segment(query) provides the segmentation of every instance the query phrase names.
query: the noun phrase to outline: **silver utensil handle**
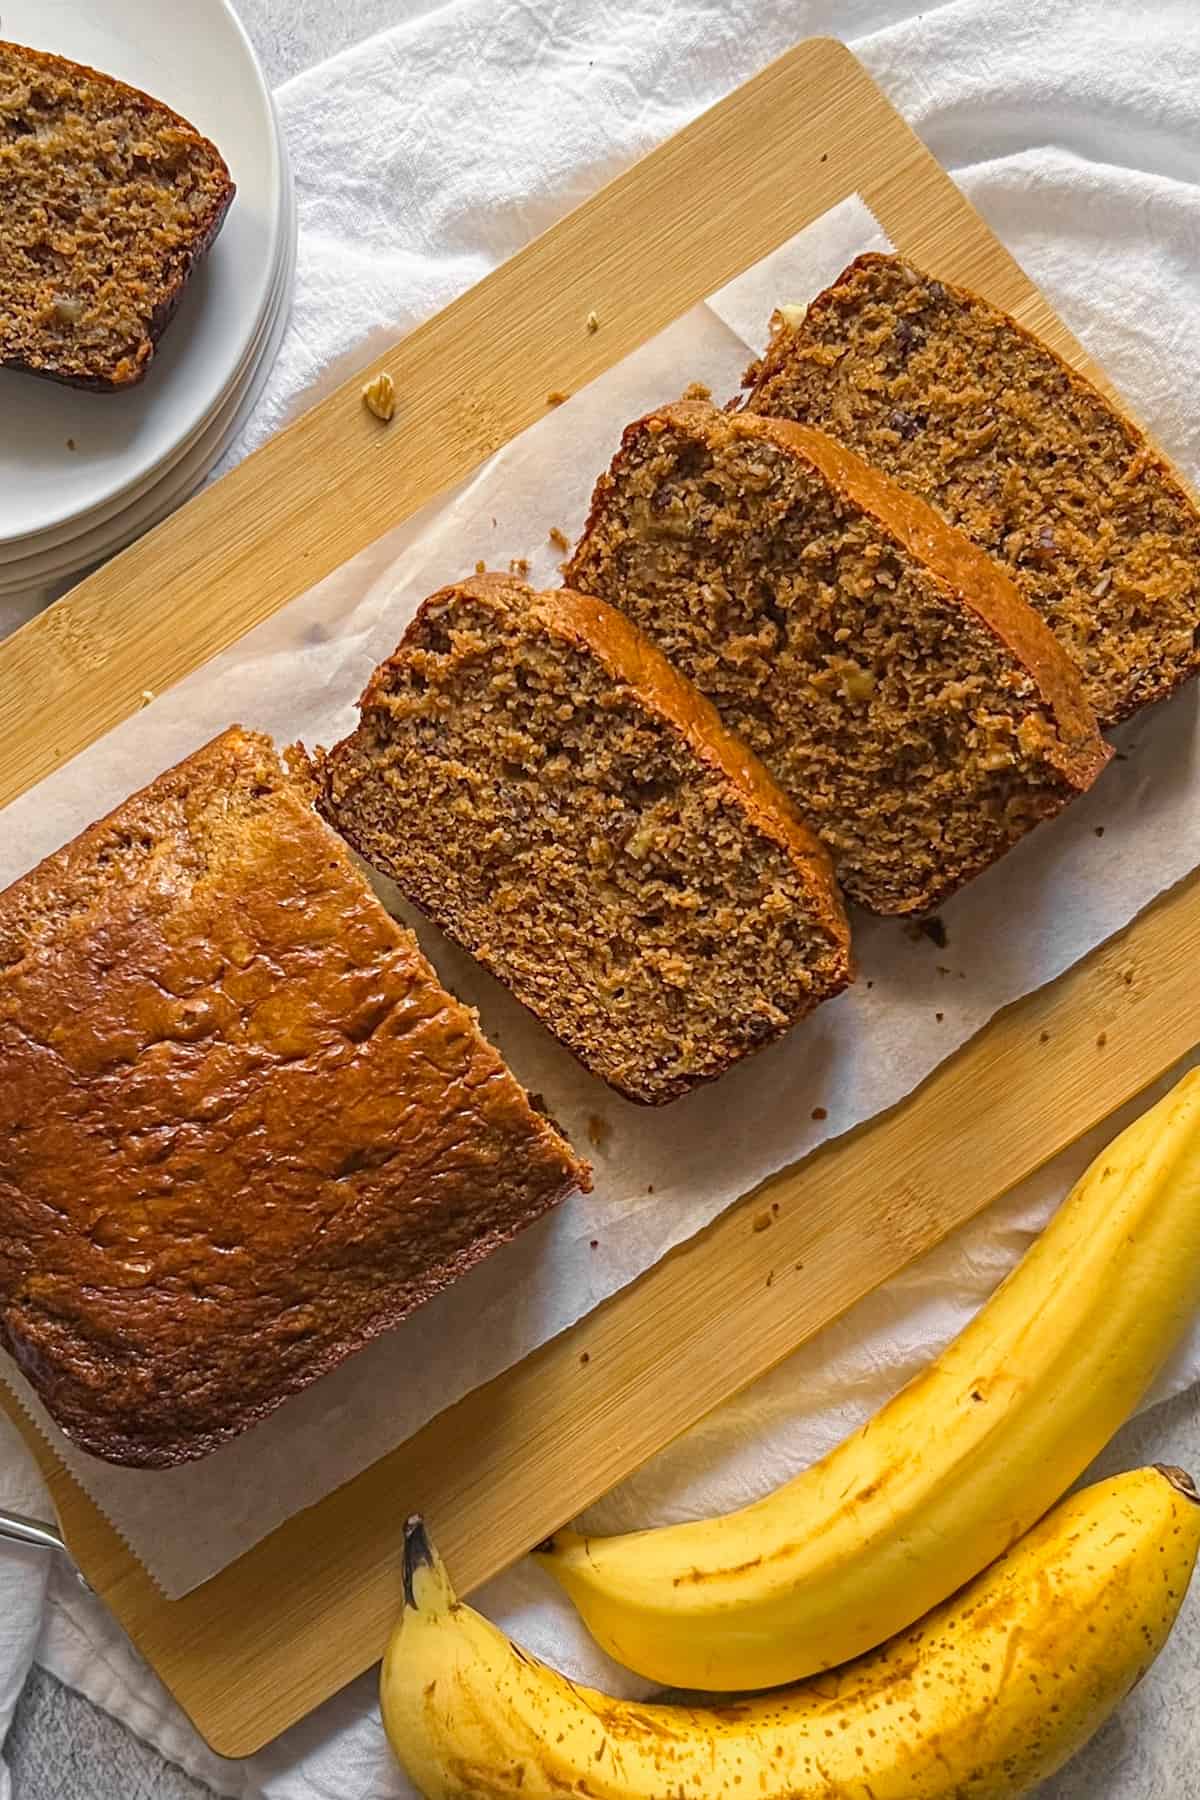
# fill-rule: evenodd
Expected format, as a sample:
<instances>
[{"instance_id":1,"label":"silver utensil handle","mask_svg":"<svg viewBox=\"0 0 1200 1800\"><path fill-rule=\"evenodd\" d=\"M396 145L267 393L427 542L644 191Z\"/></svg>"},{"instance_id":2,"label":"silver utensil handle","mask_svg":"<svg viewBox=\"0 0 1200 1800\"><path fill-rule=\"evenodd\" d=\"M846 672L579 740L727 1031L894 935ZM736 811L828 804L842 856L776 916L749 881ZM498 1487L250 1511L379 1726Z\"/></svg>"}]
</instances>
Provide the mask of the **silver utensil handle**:
<instances>
[{"instance_id":1,"label":"silver utensil handle","mask_svg":"<svg viewBox=\"0 0 1200 1800\"><path fill-rule=\"evenodd\" d=\"M0 1540L8 1540L57 1552L65 1558L85 1590L89 1585L78 1567L57 1527L43 1521L35 1520L22 1515L0 1509Z\"/></svg>"},{"instance_id":2,"label":"silver utensil handle","mask_svg":"<svg viewBox=\"0 0 1200 1800\"><path fill-rule=\"evenodd\" d=\"M18 1514L0 1511L0 1538L37 1546L67 1554L64 1541L56 1528L45 1522L34 1520Z\"/></svg>"}]
</instances>

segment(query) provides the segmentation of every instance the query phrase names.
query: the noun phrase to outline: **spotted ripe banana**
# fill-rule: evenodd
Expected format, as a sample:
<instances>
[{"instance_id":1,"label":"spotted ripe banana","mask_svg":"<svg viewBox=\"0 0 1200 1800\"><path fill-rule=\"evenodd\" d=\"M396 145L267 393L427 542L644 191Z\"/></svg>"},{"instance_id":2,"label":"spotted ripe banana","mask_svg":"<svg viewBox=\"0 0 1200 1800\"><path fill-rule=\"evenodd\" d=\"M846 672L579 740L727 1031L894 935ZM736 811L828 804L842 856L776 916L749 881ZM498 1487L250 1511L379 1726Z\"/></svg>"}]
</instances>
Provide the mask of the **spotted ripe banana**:
<instances>
[{"instance_id":1,"label":"spotted ripe banana","mask_svg":"<svg viewBox=\"0 0 1200 1800\"><path fill-rule=\"evenodd\" d=\"M755 1504L721 1517L607 1538L559 1533L541 1559L571 1597L596 1640L619 1662L664 1686L729 1692L778 1685L845 1662L900 1631L962 1585L1020 1537L1074 1482L1143 1396L1200 1304L1200 1074L1197 1069L1109 1145L1076 1186L1042 1236L975 1319L938 1359L857 1432L814 1466Z\"/></svg>"},{"instance_id":2,"label":"spotted ripe banana","mask_svg":"<svg viewBox=\"0 0 1200 1800\"><path fill-rule=\"evenodd\" d=\"M381 1696L385 1728L398 1758L426 1800L560 1800L567 1794L602 1800L827 1800L834 1794L850 1800L1012 1800L1054 1772L1088 1739L1154 1660L1170 1632L1200 1548L1200 1500L1188 1477L1172 1469L1144 1469L1099 1484L1067 1500L1000 1561L908 1633L846 1668L757 1699L705 1709L629 1704L577 1686L517 1648L502 1632L456 1598L417 1520L406 1531L405 1608L382 1666Z\"/></svg>"}]
</instances>

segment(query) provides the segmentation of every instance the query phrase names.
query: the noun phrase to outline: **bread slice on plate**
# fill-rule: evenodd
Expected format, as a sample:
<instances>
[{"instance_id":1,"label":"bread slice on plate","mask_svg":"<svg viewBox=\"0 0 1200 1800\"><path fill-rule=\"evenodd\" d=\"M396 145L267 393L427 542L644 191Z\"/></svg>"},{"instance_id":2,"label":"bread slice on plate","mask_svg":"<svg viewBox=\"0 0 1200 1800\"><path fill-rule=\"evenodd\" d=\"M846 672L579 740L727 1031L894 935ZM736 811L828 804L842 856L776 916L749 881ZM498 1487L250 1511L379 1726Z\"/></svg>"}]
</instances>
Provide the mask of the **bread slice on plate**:
<instances>
[{"instance_id":1,"label":"bread slice on plate","mask_svg":"<svg viewBox=\"0 0 1200 1800\"><path fill-rule=\"evenodd\" d=\"M850 979L848 930L825 853L751 754L724 730L712 709L619 613L582 593L536 593L515 579L491 574L453 584L425 601L393 657L376 670L362 698L360 724L321 764L322 811L355 847L490 970L589 1068L632 1101L669 1102L774 1038Z\"/></svg>"},{"instance_id":2,"label":"bread slice on plate","mask_svg":"<svg viewBox=\"0 0 1200 1800\"><path fill-rule=\"evenodd\" d=\"M1004 573L927 507L823 434L792 424L688 402L663 408L628 427L611 469L598 483L586 529L565 579L620 606L715 704L726 724L755 750L827 844L846 896L879 913L913 913L935 906L1093 781L1108 759L1072 660Z\"/></svg>"},{"instance_id":3,"label":"bread slice on plate","mask_svg":"<svg viewBox=\"0 0 1200 1800\"><path fill-rule=\"evenodd\" d=\"M82 1448L111 1462L157 1468L203 1455L386 1330L577 1187L589 1185L589 1170L520 1088L469 1012L444 990L410 934L391 919L265 738L234 728L163 776L0 895L0 1338L61 1428Z\"/></svg>"},{"instance_id":4,"label":"bread slice on plate","mask_svg":"<svg viewBox=\"0 0 1200 1800\"><path fill-rule=\"evenodd\" d=\"M115 79L58 56L0 41L0 364L100 392L127 389L143 378L192 272L218 234L235 192L228 168L214 145L168 107Z\"/></svg>"},{"instance_id":5,"label":"bread slice on plate","mask_svg":"<svg viewBox=\"0 0 1200 1800\"><path fill-rule=\"evenodd\" d=\"M769 350L747 373L746 406L757 412L823 428L916 492L1000 562L1082 668L1088 700L1105 727L1168 695L1200 669L1200 515L1171 467L1096 389L1017 322L970 291L930 277L896 256L862 256L800 316L776 314Z\"/></svg>"}]
</instances>

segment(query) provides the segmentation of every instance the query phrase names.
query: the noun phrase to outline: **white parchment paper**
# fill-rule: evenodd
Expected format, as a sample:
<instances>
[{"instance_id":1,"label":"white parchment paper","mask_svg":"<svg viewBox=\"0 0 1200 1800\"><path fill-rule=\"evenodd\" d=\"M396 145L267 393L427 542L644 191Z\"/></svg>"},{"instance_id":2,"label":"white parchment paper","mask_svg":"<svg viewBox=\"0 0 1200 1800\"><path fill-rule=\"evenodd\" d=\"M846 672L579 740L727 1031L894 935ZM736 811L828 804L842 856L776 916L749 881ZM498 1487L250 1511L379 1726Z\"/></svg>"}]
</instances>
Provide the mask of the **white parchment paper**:
<instances>
[{"instance_id":1,"label":"white parchment paper","mask_svg":"<svg viewBox=\"0 0 1200 1800\"><path fill-rule=\"evenodd\" d=\"M485 1030L596 1164L595 1193L573 1199L407 1322L203 1462L160 1473L116 1469L79 1453L62 1438L7 1359L0 1368L76 1475L170 1596L178 1596L227 1564L283 1520L359 1472L441 1410L577 1320L719 1214L749 1188L832 1137L893 1105L1004 1005L1055 977L1200 862L1200 772L1193 691L1128 726L1115 761L1092 792L944 908L945 944L892 922L855 918L859 981L774 1046L711 1086L658 1113L630 1106L586 1074L507 994L427 925L413 921L446 982L480 1009ZM458 490L382 540L0 814L0 885L15 877L155 774L237 719L286 741L330 742L351 726L357 694L427 593L482 561L497 568L527 557L531 581L555 584L563 552L549 541L552 528L575 540L593 484L627 421L700 379L721 399L736 389L750 350L760 349L772 305L811 298L859 250L888 247L866 207L851 200L524 433Z\"/></svg>"}]
</instances>

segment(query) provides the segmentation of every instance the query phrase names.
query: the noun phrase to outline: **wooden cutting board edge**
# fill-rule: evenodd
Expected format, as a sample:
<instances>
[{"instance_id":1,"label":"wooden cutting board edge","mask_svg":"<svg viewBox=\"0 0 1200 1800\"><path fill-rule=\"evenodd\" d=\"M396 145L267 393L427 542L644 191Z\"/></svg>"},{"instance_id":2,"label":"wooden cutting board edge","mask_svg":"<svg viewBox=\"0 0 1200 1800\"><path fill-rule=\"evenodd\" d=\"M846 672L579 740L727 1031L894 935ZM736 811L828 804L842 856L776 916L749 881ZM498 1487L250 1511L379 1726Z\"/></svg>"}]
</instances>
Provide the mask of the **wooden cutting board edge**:
<instances>
[{"instance_id":1,"label":"wooden cutting board edge","mask_svg":"<svg viewBox=\"0 0 1200 1800\"><path fill-rule=\"evenodd\" d=\"M464 1592L487 1579L888 1277L1145 1087L1192 1045L1190 974L1200 950L1200 884L1189 881L1056 983L1000 1015L902 1105L771 1181L563 1336L435 1419L413 1438L180 1601L168 1602L8 1392L0 1393L46 1475L69 1543L93 1583L214 1749L246 1756L377 1659L397 1608L399 1523L413 1505L426 1510ZM144 688L160 692L446 487L541 414L549 390L575 390L849 193L859 191L897 247L938 274L981 288L1111 392L1109 384L846 49L832 40L809 40L633 168L0 648L0 806L138 708ZM395 375L402 403L395 427L381 427L360 405L361 384L383 367ZM593 305L604 322L594 336L582 324ZM629 281L650 259L655 279ZM670 1379L687 1357L687 1385Z\"/></svg>"}]
</instances>

